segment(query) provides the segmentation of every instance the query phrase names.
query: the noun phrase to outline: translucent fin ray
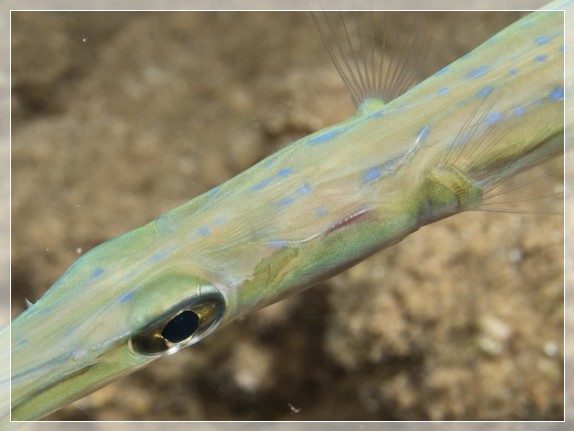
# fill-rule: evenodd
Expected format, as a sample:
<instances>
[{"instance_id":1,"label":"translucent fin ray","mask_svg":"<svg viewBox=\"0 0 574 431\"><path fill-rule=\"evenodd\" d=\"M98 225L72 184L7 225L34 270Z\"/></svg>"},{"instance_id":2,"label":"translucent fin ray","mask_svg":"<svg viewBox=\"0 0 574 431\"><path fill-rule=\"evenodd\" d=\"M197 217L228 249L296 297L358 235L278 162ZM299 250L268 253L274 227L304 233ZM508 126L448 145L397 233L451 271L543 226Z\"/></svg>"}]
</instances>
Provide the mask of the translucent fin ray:
<instances>
[{"instance_id":1,"label":"translucent fin ray","mask_svg":"<svg viewBox=\"0 0 574 431\"><path fill-rule=\"evenodd\" d=\"M319 32L328 53L336 69L349 91L354 104L358 107L367 99L380 99L386 103L398 97L414 85L417 81L416 72L424 61L429 45L421 43L420 36L421 13L415 14L411 25L412 31L400 32L405 35L402 41L395 35L391 35L389 13L366 12L326 12L318 11L310 13ZM399 57L391 55L390 43L397 43L401 45ZM380 34L376 34L380 27Z\"/></svg>"}]
</instances>

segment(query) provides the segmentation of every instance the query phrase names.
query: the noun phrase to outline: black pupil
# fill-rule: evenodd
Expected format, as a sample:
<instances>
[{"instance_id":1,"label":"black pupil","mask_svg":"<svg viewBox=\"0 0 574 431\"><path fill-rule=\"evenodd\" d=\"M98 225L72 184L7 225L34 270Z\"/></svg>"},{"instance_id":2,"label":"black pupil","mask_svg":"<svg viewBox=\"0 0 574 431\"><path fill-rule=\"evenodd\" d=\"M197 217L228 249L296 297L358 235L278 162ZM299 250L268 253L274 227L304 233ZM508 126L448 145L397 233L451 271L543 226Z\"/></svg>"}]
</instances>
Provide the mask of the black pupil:
<instances>
[{"instance_id":1,"label":"black pupil","mask_svg":"<svg viewBox=\"0 0 574 431\"><path fill-rule=\"evenodd\" d=\"M199 325L199 316L192 311L186 310L176 316L170 321L165 326L161 333L162 337L168 341L174 343L180 342L188 338L195 333Z\"/></svg>"}]
</instances>

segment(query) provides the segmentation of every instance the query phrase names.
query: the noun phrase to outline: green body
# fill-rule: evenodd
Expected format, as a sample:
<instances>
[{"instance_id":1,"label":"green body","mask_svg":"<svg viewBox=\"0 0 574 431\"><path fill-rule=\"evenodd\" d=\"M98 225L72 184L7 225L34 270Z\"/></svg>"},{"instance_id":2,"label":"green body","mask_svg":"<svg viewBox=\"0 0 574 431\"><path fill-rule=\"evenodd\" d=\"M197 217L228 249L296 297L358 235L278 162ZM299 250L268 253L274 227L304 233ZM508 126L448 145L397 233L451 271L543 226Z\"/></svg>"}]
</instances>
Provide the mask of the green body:
<instances>
[{"instance_id":1,"label":"green body","mask_svg":"<svg viewBox=\"0 0 574 431\"><path fill-rule=\"evenodd\" d=\"M390 103L367 99L352 118L292 143L241 174L142 227L96 247L78 260L35 305L12 323L12 419L19 420L36 419L161 356L198 341L215 328L312 285L397 242L421 226L463 211L479 208L485 193L510 176L563 151L563 14L559 12L535 12L500 33L480 47ZM204 323L194 335L178 343L166 343L156 337L158 331L183 309L193 309Z\"/></svg>"}]
</instances>

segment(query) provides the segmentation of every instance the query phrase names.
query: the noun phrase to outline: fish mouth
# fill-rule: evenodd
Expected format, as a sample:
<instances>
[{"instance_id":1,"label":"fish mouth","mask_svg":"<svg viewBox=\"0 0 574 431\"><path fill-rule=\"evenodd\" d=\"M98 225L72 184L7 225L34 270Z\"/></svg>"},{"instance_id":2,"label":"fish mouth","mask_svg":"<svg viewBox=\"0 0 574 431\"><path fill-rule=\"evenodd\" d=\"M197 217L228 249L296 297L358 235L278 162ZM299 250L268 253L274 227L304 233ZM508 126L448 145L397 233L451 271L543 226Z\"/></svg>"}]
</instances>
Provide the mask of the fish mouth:
<instances>
[{"instance_id":1,"label":"fish mouth","mask_svg":"<svg viewBox=\"0 0 574 431\"><path fill-rule=\"evenodd\" d=\"M52 381L41 387L34 385L36 389L26 393L26 398L25 400L20 397L15 397L13 391L13 400L11 410L11 419L14 421L23 421L34 420L51 413L59 407L55 405L51 410L45 409L39 410L35 407L40 404L44 404L43 400L43 394L61 390L66 388L69 384L65 382L72 382L80 378L92 369L94 365L88 365L65 376L64 380ZM18 376L13 376L12 381L16 382L29 376L27 372ZM33 410L39 411L37 413L28 413ZM21 398L19 401L14 398Z\"/></svg>"},{"instance_id":2,"label":"fish mouth","mask_svg":"<svg viewBox=\"0 0 574 431\"><path fill-rule=\"evenodd\" d=\"M144 365L150 359L144 360L131 354L126 344L105 352L104 357L97 357L84 361L75 360L71 354L66 354L13 375L11 385L12 396L11 417L12 421L27 421L36 420L51 413L68 404L96 390L122 375L127 374ZM12 363L17 365L18 359L13 356ZM133 359L126 363L127 358ZM133 362L139 360L139 365Z\"/></svg>"},{"instance_id":3,"label":"fish mouth","mask_svg":"<svg viewBox=\"0 0 574 431\"><path fill-rule=\"evenodd\" d=\"M39 326L37 313L28 310L11 323L11 420L16 421L29 421L36 420L52 412L101 387L120 376L127 374L149 362L150 358L134 355L129 349L125 339L119 338L105 345L101 344L101 348L80 348L77 344L61 343L66 337L66 329L59 326L57 321L47 319L49 324ZM89 333L84 335L89 338Z\"/></svg>"}]
</instances>

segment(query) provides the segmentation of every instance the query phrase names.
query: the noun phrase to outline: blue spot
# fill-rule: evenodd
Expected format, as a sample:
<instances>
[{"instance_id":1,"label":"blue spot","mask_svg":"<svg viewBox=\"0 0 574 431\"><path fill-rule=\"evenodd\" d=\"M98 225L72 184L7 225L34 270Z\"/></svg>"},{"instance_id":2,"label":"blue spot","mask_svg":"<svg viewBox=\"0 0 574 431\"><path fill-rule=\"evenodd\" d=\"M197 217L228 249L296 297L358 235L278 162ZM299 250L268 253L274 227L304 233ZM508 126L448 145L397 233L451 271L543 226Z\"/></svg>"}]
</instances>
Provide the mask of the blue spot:
<instances>
[{"instance_id":1,"label":"blue spot","mask_svg":"<svg viewBox=\"0 0 574 431\"><path fill-rule=\"evenodd\" d=\"M502 117L502 113L497 111L495 111L490 113L485 117L484 121L485 123L490 124L498 122Z\"/></svg>"},{"instance_id":2,"label":"blue spot","mask_svg":"<svg viewBox=\"0 0 574 431\"><path fill-rule=\"evenodd\" d=\"M550 40L549 36L543 35L536 38L535 39L535 43L538 45L543 45L547 44Z\"/></svg>"},{"instance_id":3,"label":"blue spot","mask_svg":"<svg viewBox=\"0 0 574 431\"><path fill-rule=\"evenodd\" d=\"M103 269L99 268L97 268L89 277L90 280L92 280L98 277L104 273L105 271Z\"/></svg>"},{"instance_id":4,"label":"blue spot","mask_svg":"<svg viewBox=\"0 0 574 431\"><path fill-rule=\"evenodd\" d=\"M283 198L277 203L281 206L285 206L289 205L294 202L294 198L289 196Z\"/></svg>"},{"instance_id":5,"label":"blue spot","mask_svg":"<svg viewBox=\"0 0 574 431\"><path fill-rule=\"evenodd\" d=\"M209 228L204 226L203 226L199 228L198 227L197 233L202 236L204 236L208 234L209 232Z\"/></svg>"},{"instance_id":6,"label":"blue spot","mask_svg":"<svg viewBox=\"0 0 574 431\"><path fill-rule=\"evenodd\" d=\"M149 260L150 263L155 263L159 261L168 255L169 254L165 251L161 251L159 252L154 254Z\"/></svg>"},{"instance_id":7,"label":"blue spot","mask_svg":"<svg viewBox=\"0 0 574 431\"><path fill-rule=\"evenodd\" d=\"M563 44L559 46L559 52L560 54L564 54L566 52L565 47L565 45Z\"/></svg>"},{"instance_id":8,"label":"blue spot","mask_svg":"<svg viewBox=\"0 0 574 431\"><path fill-rule=\"evenodd\" d=\"M488 67L483 65L475 69L474 69L467 73L467 75L466 75L468 79L472 79L477 78L483 76L487 73L488 69Z\"/></svg>"},{"instance_id":9,"label":"blue spot","mask_svg":"<svg viewBox=\"0 0 574 431\"><path fill-rule=\"evenodd\" d=\"M551 92L549 93L548 98L551 100L562 100L564 97L564 90L562 87L558 87Z\"/></svg>"},{"instance_id":10,"label":"blue spot","mask_svg":"<svg viewBox=\"0 0 574 431\"><path fill-rule=\"evenodd\" d=\"M223 225L227 221L227 217L223 216L219 216L214 219L214 225L219 226Z\"/></svg>"},{"instance_id":11,"label":"blue spot","mask_svg":"<svg viewBox=\"0 0 574 431\"><path fill-rule=\"evenodd\" d=\"M485 97L489 95L493 90L493 87L491 86L488 86L484 87L477 92L477 96L481 97Z\"/></svg>"},{"instance_id":12,"label":"blue spot","mask_svg":"<svg viewBox=\"0 0 574 431\"><path fill-rule=\"evenodd\" d=\"M272 241L267 241L267 244L272 247L284 247L288 245L288 242L284 240L270 240Z\"/></svg>"},{"instance_id":13,"label":"blue spot","mask_svg":"<svg viewBox=\"0 0 574 431\"><path fill-rule=\"evenodd\" d=\"M527 19L529 20L526 20L520 24L521 27L525 27L530 26L533 24L533 20L531 19Z\"/></svg>"},{"instance_id":14,"label":"blue spot","mask_svg":"<svg viewBox=\"0 0 574 431\"><path fill-rule=\"evenodd\" d=\"M171 221L171 217L167 214L162 214L155 220L155 224L159 235L165 235L173 232L174 230L174 226L172 222Z\"/></svg>"},{"instance_id":15,"label":"blue spot","mask_svg":"<svg viewBox=\"0 0 574 431\"><path fill-rule=\"evenodd\" d=\"M284 168L280 170L277 175L281 177L286 177L292 174L293 172L294 171L290 168Z\"/></svg>"},{"instance_id":16,"label":"blue spot","mask_svg":"<svg viewBox=\"0 0 574 431\"><path fill-rule=\"evenodd\" d=\"M255 184L250 187L249 190L253 191L257 191L261 190L270 184L275 178L276 177L286 177L294 173L293 169L289 168L281 168L283 169L279 170L275 176L271 176L262 180Z\"/></svg>"},{"instance_id":17,"label":"blue spot","mask_svg":"<svg viewBox=\"0 0 574 431\"><path fill-rule=\"evenodd\" d=\"M523 106L517 106L513 111L514 114L518 116L523 116L527 111L527 109Z\"/></svg>"},{"instance_id":18,"label":"blue spot","mask_svg":"<svg viewBox=\"0 0 574 431\"><path fill-rule=\"evenodd\" d=\"M306 194L310 192L311 190L311 188L309 184L308 183L304 183L298 190L300 194Z\"/></svg>"},{"instance_id":19,"label":"blue spot","mask_svg":"<svg viewBox=\"0 0 574 431\"><path fill-rule=\"evenodd\" d=\"M450 65L448 65L446 66L437 72L436 71L435 76L439 76L444 74L445 73L450 69Z\"/></svg>"},{"instance_id":20,"label":"blue spot","mask_svg":"<svg viewBox=\"0 0 574 431\"><path fill-rule=\"evenodd\" d=\"M130 291L123 294L119 297L119 301L120 303L124 303L130 301L133 297L134 295L132 291Z\"/></svg>"},{"instance_id":21,"label":"blue spot","mask_svg":"<svg viewBox=\"0 0 574 431\"><path fill-rule=\"evenodd\" d=\"M364 174L362 179L363 183L366 183L374 181L380 177L381 175L382 169L380 166L376 166L367 170Z\"/></svg>"},{"instance_id":22,"label":"blue spot","mask_svg":"<svg viewBox=\"0 0 574 431\"><path fill-rule=\"evenodd\" d=\"M221 187L220 185L219 185L209 191L207 195L211 198L212 197L214 196L220 191Z\"/></svg>"},{"instance_id":23,"label":"blue spot","mask_svg":"<svg viewBox=\"0 0 574 431\"><path fill-rule=\"evenodd\" d=\"M270 159L272 160L267 160L264 165L266 168L270 168L274 166L276 164L277 160L278 159Z\"/></svg>"},{"instance_id":24,"label":"blue spot","mask_svg":"<svg viewBox=\"0 0 574 431\"><path fill-rule=\"evenodd\" d=\"M538 62L544 62L547 58L547 56L543 54L540 54L536 56L535 59Z\"/></svg>"},{"instance_id":25,"label":"blue spot","mask_svg":"<svg viewBox=\"0 0 574 431\"><path fill-rule=\"evenodd\" d=\"M311 145L325 142L341 134L348 129L349 126L343 126L345 127L340 127L336 129L332 129L325 132L318 136L314 137L309 140L308 140L307 144Z\"/></svg>"},{"instance_id":26,"label":"blue spot","mask_svg":"<svg viewBox=\"0 0 574 431\"><path fill-rule=\"evenodd\" d=\"M491 44L499 40L501 36L498 34L496 34L486 41L485 44Z\"/></svg>"},{"instance_id":27,"label":"blue spot","mask_svg":"<svg viewBox=\"0 0 574 431\"><path fill-rule=\"evenodd\" d=\"M450 92L450 88L448 87L443 87L439 89L438 92L439 95L444 95L449 93Z\"/></svg>"},{"instance_id":28,"label":"blue spot","mask_svg":"<svg viewBox=\"0 0 574 431\"><path fill-rule=\"evenodd\" d=\"M430 127L428 126L424 126L424 127L420 129L417 135L417 140L420 142L424 141L428 137L430 129Z\"/></svg>"},{"instance_id":29,"label":"blue spot","mask_svg":"<svg viewBox=\"0 0 574 431\"><path fill-rule=\"evenodd\" d=\"M379 109L381 110L378 110L369 114L364 118L367 119L377 118L385 114L385 112L383 109Z\"/></svg>"},{"instance_id":30,"label":"blue spot","mask_svg":"<svg viewBox=\"0 0 574 431\"><path fill-rule=\"evenodd\" d=\"M317 207L314 212L316 216L322 217L328 214L328 210L326 208L322 207Z\"/></svg>"},{"instance_id":31,"label":"blue spot","mask_svg":"<svg viewBox=\"0 0 574 431\"><path fill-rule=\"evenodd\" d=\"M251 186L250 189L252 191L258 191L262 189L268 185L271 181L271 178L267 178Z\"/></svg>"},{"instance_id":32,"label":"blue spot","mask_svg":"<svg viewBox=\"0 0 574 431\"><path fill-rule=\"evenodd\" d=\"M517 72L517 68L513 67L509 70L509 71L512 76L516 75L518 71Z\"/></svg>"}]
</instances>

